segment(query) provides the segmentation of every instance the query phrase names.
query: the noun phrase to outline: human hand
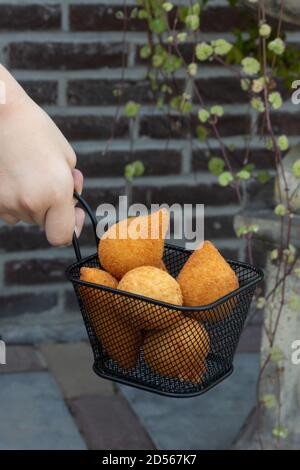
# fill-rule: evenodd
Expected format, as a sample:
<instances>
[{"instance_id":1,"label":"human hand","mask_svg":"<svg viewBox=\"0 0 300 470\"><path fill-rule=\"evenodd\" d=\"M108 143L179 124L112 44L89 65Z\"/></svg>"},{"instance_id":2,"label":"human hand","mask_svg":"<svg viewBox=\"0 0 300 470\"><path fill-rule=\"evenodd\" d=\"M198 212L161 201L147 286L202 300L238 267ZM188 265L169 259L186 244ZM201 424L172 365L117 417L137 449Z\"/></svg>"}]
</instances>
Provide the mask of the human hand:
<instances>
[{"instance_id":1,"label":"human hand","mask_svg":"<svg viewBox=\"0 0 300 470\"><path fill-rule=\"evenodd\" d=\"M74 189L81 194L83 185L83 177L80 171L76 169L76 157L72 148L51 119L39 106L32 101L21 87L5 69L0 64L0 79L6 84L6 104L0 105L0 217L8 223L13 224L22 221L43 226L49 243L56 246L70 244L74 230L79 237L84 221L84 213L82 209L75 207L73 196Z\"/></svg>"}]
</instances>

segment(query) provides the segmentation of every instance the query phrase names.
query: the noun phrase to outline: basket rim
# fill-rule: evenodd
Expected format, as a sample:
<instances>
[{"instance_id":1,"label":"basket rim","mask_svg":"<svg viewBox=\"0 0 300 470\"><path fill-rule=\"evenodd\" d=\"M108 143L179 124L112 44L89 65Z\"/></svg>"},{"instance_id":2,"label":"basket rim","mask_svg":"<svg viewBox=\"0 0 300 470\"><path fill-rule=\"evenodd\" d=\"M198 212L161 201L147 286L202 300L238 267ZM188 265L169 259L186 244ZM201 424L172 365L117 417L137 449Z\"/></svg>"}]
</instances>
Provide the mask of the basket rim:
<instances>
[{"instance_id":1,"label":"basket rim","mask_svg":"<svg viewBox=\"0 0 300 470\"><path fill-rule=\"evenodd\" d=\"M72 278L71 270L78 266L78 265L89 261L98 256L97 252L93 254L69 265L65 271L66 276L69 281L75 284L93 288L95 289L113 293L126 297L131 298L174 310L185 312L200 312L214 309L215 308L248 289L255 286L264 280L264 273L262 269L243 262L227 259L226 261L237 266L246 268L256 273L256 277L242 286L212 303L200 306L195 306L191 307L172 304L157 300L137 294L132 293L115 288L114 288ZM165 246L178 251L189 252L189 250L187 250L174 244L165 244Z\"/></svg>"}]
</instances>

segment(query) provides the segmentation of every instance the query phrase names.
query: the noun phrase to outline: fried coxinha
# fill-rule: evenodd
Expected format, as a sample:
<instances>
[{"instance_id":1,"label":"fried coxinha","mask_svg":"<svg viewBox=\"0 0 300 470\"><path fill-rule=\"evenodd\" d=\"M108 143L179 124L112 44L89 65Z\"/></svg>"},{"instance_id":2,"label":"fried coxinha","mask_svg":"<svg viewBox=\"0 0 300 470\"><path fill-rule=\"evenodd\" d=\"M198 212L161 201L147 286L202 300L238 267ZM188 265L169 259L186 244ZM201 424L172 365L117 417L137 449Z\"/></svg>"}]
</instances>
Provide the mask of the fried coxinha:
<instances>
[{"instance_id":1,"label":"fried coxinha","mask_svg":"<svg viewBox=\"0 0 300 470\"><path fill-rule=\"evenodd\" d=\"M163 261L164 239L168 224L168 215L164 209L153 215L128 219L112 226L100 241L98 252L101 268L82 267L79 278L83 281L113 288L113 293L87 286L80 286L80 293L94 329L95 333L112 359L125 369L135 368L140 351L143 347L145 361L154 371L164 376L194 383L200 383L206 371L206 359L210 346L210 338L202 322L223 320L233 309L235 303L224 304L213 311L209 310L186 312L175 306L187 306L194 307L208 305L230 293L239 287L238 278L230 266L211 242L205 241L187 260L176 279L169 274ZM143 236L136 238L124 237L124 233L130 236L130 227L132 223L139 226L139 232ZM157 305L150 300L163 302L168 305ZM152 240L153 229L159 235ZM144 300L130 295L143 296ZM118 237L123 230L123 237Z\"/></svg>"}]
</instances>

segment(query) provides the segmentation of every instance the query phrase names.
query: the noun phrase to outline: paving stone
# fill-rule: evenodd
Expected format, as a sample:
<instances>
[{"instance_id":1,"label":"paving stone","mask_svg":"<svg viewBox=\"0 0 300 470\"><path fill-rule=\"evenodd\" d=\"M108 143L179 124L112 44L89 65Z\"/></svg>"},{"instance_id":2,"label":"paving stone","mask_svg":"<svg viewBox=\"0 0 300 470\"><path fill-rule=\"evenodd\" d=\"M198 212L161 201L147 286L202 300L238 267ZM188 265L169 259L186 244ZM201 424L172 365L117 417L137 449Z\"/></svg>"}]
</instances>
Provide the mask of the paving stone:
<instances>
[{"instance_id":1,"label":"paving stone","mask_svg":"<svg viewBox=\"0 0 300 470\"><path fill-rule=\"evenodd\" d=\"M41 345L40 349L48 366L61 388L63 393L66 398L72 398L79 397L83 395L110 395L116 392L112 382L102 379L95 374L92 369L93 361L93 357L91 349L88 343L82 342L77 343L52 343Z\"/></svg>"},{"instance_id":2,"label":"paving stone","mask_svg":"<svg viewBox=\"0 0 300 470\"><path fill-rule=\"evenodd\" d=\"M133 412L124 398L120 394L108 397L106 396L98 397L83 397L70 401L69 405L89 448L93 450L109 449L116 450L149 450L154 448L152 442L136 416Z\"/></svg>"},{"instance_id":3,"label":"paving stone","mask_svg":"<svg viewBox=\"0 0 300 470\"><path fill-rule=\"evenodd\" d=\"M240 354L236 357L235 370L232 376L207 393L199 397L179 399L160 396L126 386L120 386L121 390L147 430L157 448L165 450L172 449L189 450L193 449L202 450L208 450L229 449L255 403L255 386L259 368L259 354Z\"/></svg>"},{"instance_id":4,"label":"paving stone","mask_svg":"<svg viewBox=\"0 0 300 470\"><path fill-rule=\"evenodd\" d=\"M6 364L0 366L0 373L22 372L31 371L40 371L45 369L45 363L42 357L38 351L34 347L25 345L18 345L14 346L6 346Z\"/></svg>"},{"instance_id":5,"label":"paving stone","mask_svg":"<svg viewBox=\"0 0 300 470\"><path fill-rule=\"evenodd\" d=\"M244 330L241 336L238 348L238 352L241 353L258 353L260 350L262 327L263 326L256 324L252 325L248 325Z\"/></svg>"},{"instance_id":6,"label":"paving stone","mask_svg":"<svg viewBox=\"0 0 300 470\"><path fill-rule=\"evenodd\" d=\"M33 373L0 374L0 397L1 409L0 432L0 449L13 450L85 450L86 446L61 396L58 388L54 380L48 372L31 372Z\"/></svg>"}]
</instances>

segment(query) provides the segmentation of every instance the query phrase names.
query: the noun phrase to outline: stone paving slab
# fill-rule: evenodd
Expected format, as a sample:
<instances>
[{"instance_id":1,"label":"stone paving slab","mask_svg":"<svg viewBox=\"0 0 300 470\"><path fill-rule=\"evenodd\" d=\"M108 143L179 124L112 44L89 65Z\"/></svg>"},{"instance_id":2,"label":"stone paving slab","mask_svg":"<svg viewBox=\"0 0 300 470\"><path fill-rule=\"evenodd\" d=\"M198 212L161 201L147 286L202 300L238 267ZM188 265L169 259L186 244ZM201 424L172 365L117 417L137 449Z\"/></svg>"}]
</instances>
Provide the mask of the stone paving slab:
<instances>
[{"instance_id":1,"label":"stone paving slab","mask_svg":"<svg viewBox=\"0 0 300 470\"><path fill-rule=\"evenodd\" d=\"M238 348L238 353L258 353L260 350L262 330L262 326L258 324L253 324L255 325L250 325L245 328L241 336Z\"/></svg>"},{"instance_id":2,"label":"stone paving slab","mask_svg":"<svg viewBox=\"0 0 300 470\"><path fill-rule=\"evenodd\" d=\"M0 366L0 373L22 372L31 371L40 371L45 369L45 363L42 357L39 353L34 347L25 345L18 345L14 346L6 346L6 364Z\"/></svg>"},{"instance_id":3,"label":"stone paving slab","mask_svg":"<svg viewBox=\"0 0 300 470\"><path fill-rule=\"evenodd\" d=\"M40 350L50 370L60 386L65 397L70 399L71 398L88 395L110 395L116 392L112 382L103 379L97 376L92 370L93 360L92 352L90 346L84 342L77 343L52 343L41 345Z\"/></svg>"},{"instance_id":4,"label":"stone paving slab","mask_svg":"<svg viewBox=\"0 0 300 470\"><path fill-rule=\"evenodd\" d=\"M195 398L183 398L179 399L160 396L126 386L120 386L121 390L147 430L156 447L163 450L217 449L229 449L255 403L255 386L259 368L259 354L238 354L235 361L235 370L232 376L206 394Z\"/></svg>"},{"instance_id":5,"label":"stone paving slab","mask_svg":"<svg viewBox=\"0 0 300 470\"><path fill-rule=\"evenodd\" d=\"M86 446L62 398L55 382L49 373L45 372L32 372L34 373L0 374L0 400L1 408L0 431L0 449L4 450L65 450L86 449Z\"/></svg>"},{"instance_id":6,"label":"stone paving slab","mask_svg":"<svg viewBox=\"0 0 300 470\"><path fill-rule=\"evenodd\" d=\"M112 396L84 397L69 401L69 405L74 417L79 425L79 428L85 437L89 449L96 450L108 449L117 450L149 450L154 448L153 444L148 435L136 416L122 396L120 394Z\"/></svg>"}]
</instances>

